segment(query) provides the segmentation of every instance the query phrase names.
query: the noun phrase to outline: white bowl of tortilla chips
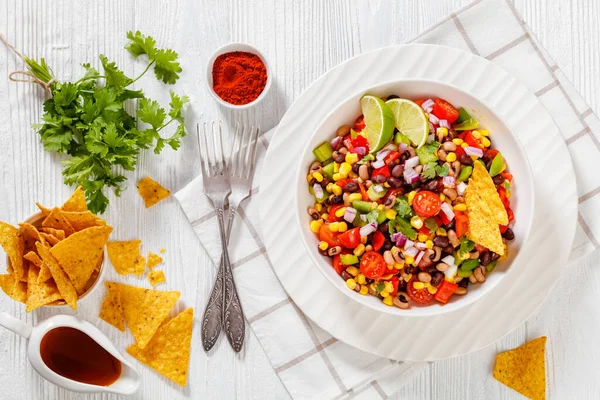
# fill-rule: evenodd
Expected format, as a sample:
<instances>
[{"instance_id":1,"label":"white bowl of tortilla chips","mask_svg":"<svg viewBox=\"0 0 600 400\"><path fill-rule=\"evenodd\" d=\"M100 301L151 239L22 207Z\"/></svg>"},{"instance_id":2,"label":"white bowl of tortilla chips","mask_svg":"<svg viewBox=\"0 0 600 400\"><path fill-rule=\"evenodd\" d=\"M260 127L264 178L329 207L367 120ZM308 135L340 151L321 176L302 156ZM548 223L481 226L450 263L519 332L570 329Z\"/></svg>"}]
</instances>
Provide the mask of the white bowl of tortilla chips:
<instances>
[{"instance_id":1,"label":"white bowl of tortilla chips","mask_svg":"<svg viewBox=\"0 0 600 400\"><path fill-rule=\"evenodd\" d=\"M77 310L77 302L89 296L101 283L106 261L105 247L112 229L104 220L96 216L87 209L84 193L80 186L62 207L50 209L37 204L41 211L29 217L17 227L0 222L0 244L7 253L7 273L0 276L0 286L6 294L16 300L26 304L26 311L30 312L39 307L70 307Z\"/></svg>"}]
</instances>

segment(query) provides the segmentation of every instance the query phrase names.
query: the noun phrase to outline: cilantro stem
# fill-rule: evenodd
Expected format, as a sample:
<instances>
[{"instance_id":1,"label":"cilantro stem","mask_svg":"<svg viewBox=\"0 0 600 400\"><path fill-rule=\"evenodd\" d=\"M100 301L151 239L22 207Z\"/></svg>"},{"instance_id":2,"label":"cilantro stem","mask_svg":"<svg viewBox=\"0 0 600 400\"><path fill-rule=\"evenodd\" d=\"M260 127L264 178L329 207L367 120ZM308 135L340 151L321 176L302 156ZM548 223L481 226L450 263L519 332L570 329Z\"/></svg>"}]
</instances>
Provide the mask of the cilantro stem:
<instances>
[{"instance_id":1,"label":"cilantro stem","mask_svg":"<svg viewBox=\"0 0 600 400\"><path fill-rule=\"evenodd\" d=\"M75 82L74 84L77 85L85 81L94 79L106 79L106 76L100 75L96 76L94 76L84 77Z\"/></svg>"},{"instance_id":2,"label":"cilantro stem","mask_svg":"<svg viewBox=\"0 0 600 400\"><path fill-rule=\"evenodd\" d=\"M161 131L161 130L167 126L175 120L173 117L172 119L167 122L167 123L162 126L156 131L157 133Z\"/></svg>"},{"instance_id":3,"label":"cilantro stem","mask_svg":"<svg viewBox=\"0 0 600 400\"><path fill-rule=\"evenodd\" d=\"M145 74L155 62L155 60L152 60L147 66L143 72L137 77L133 80L126 86L128 86L134 83L138 80L143 76L145 75Z\"/></svg>"}]
</instances>

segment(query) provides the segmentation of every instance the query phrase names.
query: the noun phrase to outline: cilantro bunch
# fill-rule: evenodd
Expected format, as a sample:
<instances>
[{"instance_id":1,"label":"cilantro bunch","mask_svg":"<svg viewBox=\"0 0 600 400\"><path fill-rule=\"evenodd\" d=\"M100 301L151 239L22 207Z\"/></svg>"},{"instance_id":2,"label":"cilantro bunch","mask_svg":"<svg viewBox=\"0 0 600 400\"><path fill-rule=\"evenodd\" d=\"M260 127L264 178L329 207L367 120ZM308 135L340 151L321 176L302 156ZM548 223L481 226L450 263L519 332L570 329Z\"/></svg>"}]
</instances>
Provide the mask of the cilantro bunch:
<instances>
[{"instance_id":1,"label":"cilantro bunch","mask_svg":"<svg viewBox=\"0 0 600 400\"><path fill-rule=\"evenodd\" d=\"M103 54L99 56L103 73L88 64L82 65L85 70L84 76L76 82L57 82L43 57L39 62L26 57L25 60L32 74L47 85L52 97L45 101L43 107L42 123L34 125L46 150L72 156L63 162L63 174L65 185L83 185L90 211L103 214L109 204L105 188L112 187L118 197L124 188L125 177L123 171L134 171L141 150L152 148L158 155L168 144L174 151L180 147L181 139L186 133L181 109L190 100L185 96L179 96L172 91L168 112L156 101L146 97L142 90L134 90L130 87L152 68L157 79L166 84L175 84L181 71L177 53L170 49L157 48L155 40L138 32L127 32L129 41L125 47L135 58L145 55L147 59L147 66L139 76L131 79ZM165 135L168 125L170 134ZM138 120L144 123L143 128Z\"/></svg>"}]
</instances>

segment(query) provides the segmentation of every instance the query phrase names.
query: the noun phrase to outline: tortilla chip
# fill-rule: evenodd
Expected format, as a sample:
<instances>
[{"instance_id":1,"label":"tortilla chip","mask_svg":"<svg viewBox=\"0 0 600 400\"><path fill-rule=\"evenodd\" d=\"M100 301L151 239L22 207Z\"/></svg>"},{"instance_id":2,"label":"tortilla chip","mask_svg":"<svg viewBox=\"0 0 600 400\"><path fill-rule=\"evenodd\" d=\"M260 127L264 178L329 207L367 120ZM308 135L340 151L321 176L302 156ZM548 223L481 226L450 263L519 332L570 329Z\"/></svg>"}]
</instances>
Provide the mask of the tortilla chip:
<instances>
[{"instance_id":1,"label":"tortilla chip","mask_svg":"<svg viewBox=\"0 0 600 400\"><path fill-rule=\"evenodd\" d=\"M44 220L42 223L42 227L48 227L63 230L67 236L72 235L75 231L71 224L67 220L59 208L54 208L50 213Z\"/></svg>"},{"instance_id":2,"label":"tortilla chip","mask_svg":"<svg viewBox=\"0 0 600 400\"><path fill-rule=\"evenodd\" d=\"M75 233L60 242L51 249L51 254L58 262L73 284L78 294L83 293L87 282L98 264L102 259L104 252L104 247L113 228L109 226L100 226L98 227L92 227Z\"/></svg>"},{"instance_id":3,"label":"tortilla chip","mask_svg":"<svg viewBox=\"0 0 600 400\"><path fill-rule=\"evenodd\" d=\"M41 268L43 264L43 262L38 255L38 254L32 251L29 252L23 256L24 259L29 261L39 268Z\"/></svg>"},{"instance_id":4,"label":"tortilla chip","mask_svg":"<svg viewBox=\"0 0 600 400\"><path fill-rule=\"evenodd\" d=\"M89 211L79 212L69 212L65 211L63 214L67 220L71 225L75 231L80 231L90 227L97 226L102 226L106 225L106 221L103 219L98 217Z\"/></svg>"},{"instance_id":5,"label":"tortilla chip","mask_svg":"<svg viewBox=\"0 0 600 400\"><path fill-rule=\"evenodd\" d=\"M16 280L11 274L2 274L0 277L0 287L7 295L15 300L25 304L27 297L27 283Z\"/></svg>"},{"instance_id":6,"label":"tortilla chip","mask_svg":"<svg viewBox=\"0 0 600 400\"><path fill-rule=\"evenodd\" d=\"M163 258L154 253L150 252L148 254L147 261L148 267L151 269L162 262L163 260Z\"/></svg>"},{"instance_id":7,"label":"tortilla chip","mask_svg":"<svg viewBox=\"0 0 600 400\"><path fill-rule=\"evenodd\" d=\"M46 227L41 227L39 230L40 234L42 232L53 235L55 237L60 240L64 240L66 236L64 231L62 230Z\"/></svg>"},{"instance_id":8,"label":"tortilla chip","mask_svg":"<svg viewBox=\"0 0 600 400\"><path fill-rule=\"evenodd\" d=\"M38 282L41 283L45 282L52 277L50 270L46 264L40 259L37 253L31 251L23 256L24 259L30 261L34 265L40 269L38 277Z\"/></svg>"},{"instance_id":9,"label":"tortilla chip","mask_svg":"<svg viewBox=\"0 0 600 400\"><path fill-rule=\"evenodd\" d=\"M107 292L104 298L99 316L101 319L110 324L122 332L125 332L125 318L120 297L120 292L118 287L113 283L109 282L105 282Z\"/></svg>"},{"instance_id":10,"label":"tortilla chip","mask_svg":"<svg viewBox=\"0 0 600 400\"><path fill-rule=\"evenodd\" d=\"M161 186L160 184L149 177L145 177L139 181L137 185L138 191L140 195L143 199L145 203L145 207L148 208L167 197L170 196L170 191Z\"/></svg>"},{"instance_id":11,"label":"tortilla chip","mask_svg":"<svg viewBox=\"0 0 600 400\"><path fill-rule=\"evenodd\" d=\"M495 186L492 179L484 165L480 162L474 162L473 171L469 181L468 188L473 185L472 189L476 189L474 192L489 208L495 222L500 225L506 225L509 223L508 219L508 215Z\"/></svg>"},{"instance_id":12,"label":"tortilla chip","mask_svg":"<svg viewBox=\"0 0 600 400\"><path fill-rule=\"evenodd\" d=\"M60 293L68 305L75 310L77 309L77 293L75 288L67 275L63 270L57 261L51 253L50 249L38 242L36 245L40 257L49 268L52 274L54 280Z\"/></svg>"},{"instance_id":13,"label":"tortilla chip","mask_svg":"<svg viewBox=\"0 0 600 400\"><path fill-rule=\"evenodd\" d=\"M7 254L11 264L13 277L17 280L21 281L26 280L26 273L23 261L24 243L23 237L18 228L0 221L0 245Z\"/></svg>"},{"instance_id":14,"label":"tortilla chip","mask_svg":"<svg viewBox=\"0 0 600 400\"><path fill-rule=\"evenodd\" d=\"M23 232L28 235L36 241L39 241L45 244L45 239L40 236L40 232L39 231L36 227L31 224L27 223L19 223L19 225L22 231Z\"/></svg>"},{"instance_id":15,"label":"tortilla chip","mask_svg":"<svg viewBox=\"0 0 600 400\"><path fill-rule=\"evenodd\" d=\"M544 400L546 396L545 355L545 346L547 338L544 336L531 341L515 349L504 352L497 355L493 376L499 381L512 389L533 400Z\"/></svg>"},{"instance_id":16,"label":"tortilla chip","mask_svg":"<svg viewBox=\"0 0 600 400\"><path fill-rule=\"evenodd\" d=\"M180 296L180 292L176 291L161 291L136 287L122 284L115 284L119 289L121 296L121 301L126 321L137 343L140 348L145 348Z\"/></svg>"},{"instance_id":17,"label":"tortilla chip","mask_svg":"<svg viewBox=\"0 0 600 400\"><path fill-rule=\"evenodd\" d=\"M191 349L191 344L194 312L193 308L189 308L161 326L144 349L141 349L136 343L127 348L128 353L140 361L181 386L186 386L188 369Z\"/></svg>"},{"instance_id":18,"label":"tortilla chip","mask_svg":"<svg viewBox=\"0 0 600 400\"><path fill-rule=\"evenodd\" d=\"M62 299L62 297L57 288L56 284L52 281L47 283L45 282L38 282L39 269L36 267L30 267L28 274L27 296L26 307L26 311L30 312L42 306L57 300Z\"/></svg>"},{"instance_id":19,"label":"tortilla chip","mask_svg":"<svg viewBox=\"0 0 600 400\"><path fill-rule=\"evenodd\" d=\"M44 239L51 247L56 245L59 241L60 240L50 234L40 232L40 237Z\"/></svg>"},{"instance_id":20,"label":"tortilla chip","mask_svg":"<svg viewBox=\"0 0 600 400\"><path fill-rule=\"evenodd\" d=\"M141 240L132 240L134 241L111 242L107 243L108 256L116 271L119 275L135 274L139 276L144 272L146 262L145 258L140 255L140 248Z\"/></svg>"},{"instance_id":21,"label":"tortilla chip","mask_svg":"<svg viewBox=\"0 0 600 400\"><path fill-rule=\"evenodd\" d=\"M166 278L163 271L157 270L153 270L148 273L148 278L150 283L153 287L157 285L166 281Z\"/></svg>"},{"instance_id":22,"label":"tortilla chip","mask_svg":"<svg viewBox=\"0 0 600 400\"><path fill-rule=\"evenodd\" d=\"M44 217L46 217L50 214L52 210L47 208L43 206L38 202L35 202L36 206L39 208L42 213Z\"/></svg>"},{"instance_id":23,"label":"tortilla chip","mask_svg":"<svg viewBox=\"0 0 600 400\"><path fill-rule=\"evenodd\" d=\"M86 203L85 195L82 187L80 185L67 201L63 205L60 210L67 211L75 211L73 212L87 211L88 209Z\"/></svg>"}]
</instances>

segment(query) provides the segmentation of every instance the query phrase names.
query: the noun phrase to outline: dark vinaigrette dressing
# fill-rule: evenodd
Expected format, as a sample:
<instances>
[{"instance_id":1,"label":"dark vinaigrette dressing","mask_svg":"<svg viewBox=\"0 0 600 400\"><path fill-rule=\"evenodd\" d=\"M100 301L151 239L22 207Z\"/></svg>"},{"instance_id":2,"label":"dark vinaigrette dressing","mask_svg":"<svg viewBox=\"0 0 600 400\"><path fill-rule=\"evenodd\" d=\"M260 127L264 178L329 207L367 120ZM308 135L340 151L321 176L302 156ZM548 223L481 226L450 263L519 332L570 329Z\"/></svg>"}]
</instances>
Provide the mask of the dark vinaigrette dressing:
<instances>
[{"instance_id":1,"label":"dark vinaigrette dressing","mask_svg":"<svg viewBox=\"0 0 600 400\"><path fill-rule=\"evenodd\" d=\"M47 332L41 341L40 348L42 360L54 372L66 378L80 382L100 386L108 386L112 384L120 377L122 368L121 362L103 348L89 336L81 331L70 327L58 327Z\"/></svg>"}]
</instances>

